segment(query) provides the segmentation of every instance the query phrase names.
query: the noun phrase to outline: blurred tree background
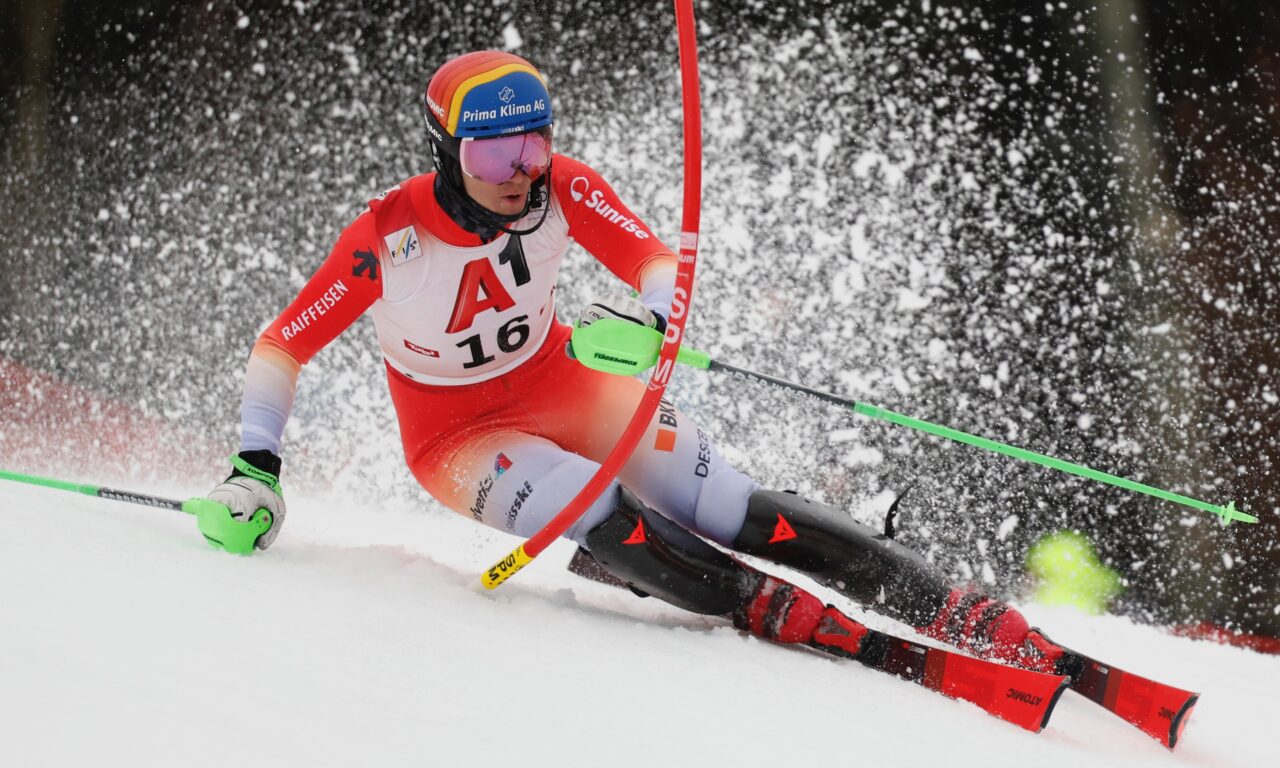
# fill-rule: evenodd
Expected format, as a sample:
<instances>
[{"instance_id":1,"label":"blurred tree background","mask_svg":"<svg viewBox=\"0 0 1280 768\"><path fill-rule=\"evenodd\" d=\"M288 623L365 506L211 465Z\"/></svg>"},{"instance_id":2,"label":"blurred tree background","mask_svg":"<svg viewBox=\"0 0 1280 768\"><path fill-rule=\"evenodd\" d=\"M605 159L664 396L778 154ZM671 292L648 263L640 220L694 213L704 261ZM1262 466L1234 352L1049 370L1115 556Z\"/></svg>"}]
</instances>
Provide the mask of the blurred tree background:
<instances>
[{"instance_id":1,"label":"blurred tree background","mask_svg":"<svg viewBox=\"0 0 1280 768\"><path fill-rule=\"evenodd\" d=\"M1014 590L1028 546L1045 532L1071 527L1088 535L1127 587L1116 608L1144 620L1172 623L1207 620L1247 631L1280 634L1280 511L1276 462L1280 214L1280 14L1265 0L841 1L700 2L707 154L704 258L692 342L730 360L1219 503L1234 499L1263 522L1222 529L1208 516L807 407L737 383L681 379L677 396L760 481L820 494L874 524L891 494L913 483L902 537L957 575ZM346 0L0 0L0 353L230 443L235 436L239 370L255 335L290 298L370 196L429 167L418 102L427 76L445 57L478 47L507 47L546 70L556 99L558 148L598 166L670 243L679 217L679 109L669 4L567 0L451 4ZM285 467L312 467L321 475L378 480L390 492L409 493L367 323L332 347L304 374ZM606 283L578 254L563 279L562 317Z\"/></svg>"}]
</instances>

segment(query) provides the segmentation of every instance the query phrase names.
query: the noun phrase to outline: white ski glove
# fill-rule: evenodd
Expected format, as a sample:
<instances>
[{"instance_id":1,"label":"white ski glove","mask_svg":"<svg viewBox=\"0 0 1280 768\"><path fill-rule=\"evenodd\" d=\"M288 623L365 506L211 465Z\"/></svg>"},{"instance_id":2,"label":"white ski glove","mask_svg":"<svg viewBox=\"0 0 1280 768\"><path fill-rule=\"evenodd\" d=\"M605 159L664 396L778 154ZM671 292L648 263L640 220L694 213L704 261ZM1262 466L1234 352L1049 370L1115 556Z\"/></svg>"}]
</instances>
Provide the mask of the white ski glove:
<instances>
[{"instance_id":1,"label":"white ski glove","mask_svg":"<svg viewBox=\"0 0 1280 768\"><path fill-rule=\"evenodd\" d=\"M275 541L286 515L286 508L278 478L280 459L268 451L248 451L232 458L234 473L211 491L206 498L224 505L230 510L232 518L239 522L248 522L259 509L265 509L271 516L271 527L259 536L255 543L257 549L266 549ZM276 471L273 473L261 467L265 466Z\"/></svg>"},{"instance_id":2,"label":"white ski glove","mask_svg":"<svg viewBox=\"0 0 1280 768\"><path fill-rule=\"evenodd\" d=\"M606 318L614 318L628 321L664 332L666 327L666 321L663 316L651 310L637 299L620 292L612 295L605 299L594 301L582 310L579 319L579 327L584 327L599 319Z\"/></svg>"}]
</instances>

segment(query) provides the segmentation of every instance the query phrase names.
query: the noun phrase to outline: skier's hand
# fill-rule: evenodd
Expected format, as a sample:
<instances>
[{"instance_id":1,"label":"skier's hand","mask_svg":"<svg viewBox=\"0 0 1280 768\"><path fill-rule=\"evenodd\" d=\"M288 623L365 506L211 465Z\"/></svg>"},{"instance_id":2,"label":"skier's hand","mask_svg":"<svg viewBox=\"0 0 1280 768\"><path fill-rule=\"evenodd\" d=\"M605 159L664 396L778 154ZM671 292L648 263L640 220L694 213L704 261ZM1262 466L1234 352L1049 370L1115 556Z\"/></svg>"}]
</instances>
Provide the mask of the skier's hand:
<instances>
[{"instance_id":1,"label":"skier's hand","mask_svg":"<svg viewBox=\"0 0 1280 768\"><path fill-rule=\"evenodd\" d=\"M620 319L658 330L660 332L665 331L666 321L661 315L652 311L637 299L621 293L617 293L605 299L595 301L588 305L580 314L578 327L586 327L596 320L604 318Z\"/></svg>"},{"instance_id":2,"label":"skier's hand","mask_svg":"<svg viewBox=\"0 0 1280 768\"><path fill-rule=\"evenodd\" d=\"M617 294L606 299L593 302L581 312L578 325L566 347L566 354L593 369L608 373L631 376L641 373L654 365L657 361L666 325L665 319L648 308L639 300L623 294Z\"/></svg>"},{"instance_id":3,"label":"skier's hand","mask_svg":"<svg viewBox=\"0 0 1280 768\"><path fill-rule=\"evenodd\" d=\"M258 549L266 549L273 543L283 524L286 514L286 507L278 478L281 460L268 450L242 452L237 456L232 457L233 469L232 474L209 493L207 498L228 508L234 521L239 524L249 524L258 510L265 510L270 516L270 526L255 539L254 546ZM219 535L215 532L201 530L207 537L216 540Z\"/></svg>"}]
</instances>

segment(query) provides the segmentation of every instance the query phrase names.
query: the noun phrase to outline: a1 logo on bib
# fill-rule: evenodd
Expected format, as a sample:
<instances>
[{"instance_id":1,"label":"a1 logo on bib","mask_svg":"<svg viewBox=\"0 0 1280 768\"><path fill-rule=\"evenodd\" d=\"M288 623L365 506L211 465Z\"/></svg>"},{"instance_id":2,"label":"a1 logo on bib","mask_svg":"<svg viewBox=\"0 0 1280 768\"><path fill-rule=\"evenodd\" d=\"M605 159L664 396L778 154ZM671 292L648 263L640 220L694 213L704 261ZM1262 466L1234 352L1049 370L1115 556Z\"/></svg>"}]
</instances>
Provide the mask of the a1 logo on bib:
<instances>
[{"instance_id":1,"label":"a1 logo on bib","mask_svg":"<svg viewBox=\"0 0 1280 768\"><path fill-rule=\"evenodd\" d=\"M420 239L413 227L409 226L385 237L384 241L389 253L392 266L399 266L420 256L422 252Z\"/></svg>"}]
</instances>

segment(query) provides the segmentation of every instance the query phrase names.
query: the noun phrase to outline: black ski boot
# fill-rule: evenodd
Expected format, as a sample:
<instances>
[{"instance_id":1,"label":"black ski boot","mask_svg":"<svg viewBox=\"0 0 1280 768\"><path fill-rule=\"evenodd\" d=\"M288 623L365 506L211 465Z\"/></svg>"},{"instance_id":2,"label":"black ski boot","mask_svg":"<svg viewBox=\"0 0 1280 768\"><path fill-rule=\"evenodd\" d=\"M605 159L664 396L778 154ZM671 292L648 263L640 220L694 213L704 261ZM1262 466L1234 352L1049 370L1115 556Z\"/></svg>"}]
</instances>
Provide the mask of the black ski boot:
<instances>
[{"instance_id":1,"label":"black ski boot","mask_svg":"<svg viewBox=\"0 0 1280 768\"><path fill-rule=\"evenodd\" d=\"M1044 671L1053 671L1062 651L1029 626L1020 611L976 591L953 587L940 571L916 552L854 520L841 511L790 492L759 491L751 495L744 527L732 545L733 549L793 568L867 607L913 626L924 635L982 655Z\"/></svg>"},{"instance_id":2,"label":"black ski boot","mask_svg":"<svg viewBox=\"0 0 1280 768\"><path fill-rule=\"evenodd\" d=\"M826 649L838 648L846 655L856 655L865 629L803 589L742 563L644 505L628 490L622 487L618 504L609 518L586 534L586 546L595 562L642 597L650 595L698 614L728 616L739 629L782 643L803 643Z\"/></svg>"},{"instance_id":3,"label":"black ski boot","mask_svg":"<svg viewBox=\"0 0 1280 768\"><path fill-rule=\"evenodd\" d=\"M870 608L916 627L929 625L946 603L951 589L939 572L918 553L833 508L789 492L758 491L750 496L744 526L731 546L738 551L763 558L796 569Z\"/></svg>"}]
</instances>

